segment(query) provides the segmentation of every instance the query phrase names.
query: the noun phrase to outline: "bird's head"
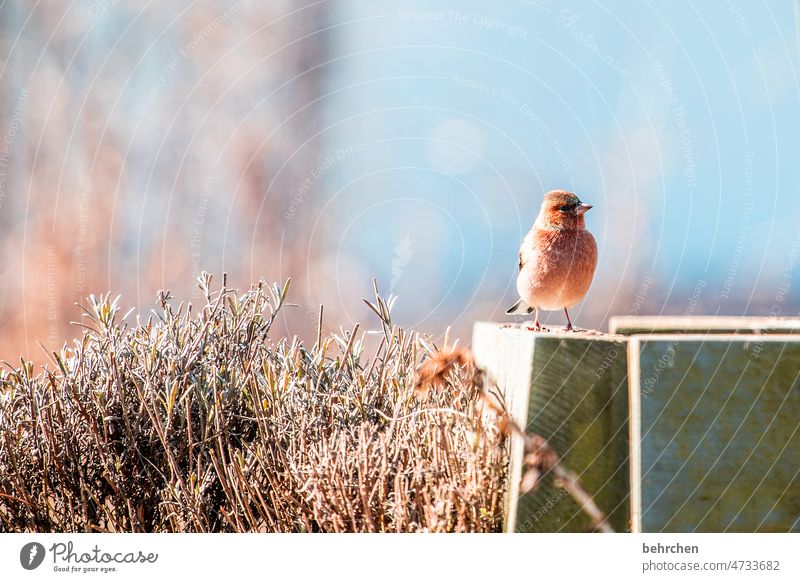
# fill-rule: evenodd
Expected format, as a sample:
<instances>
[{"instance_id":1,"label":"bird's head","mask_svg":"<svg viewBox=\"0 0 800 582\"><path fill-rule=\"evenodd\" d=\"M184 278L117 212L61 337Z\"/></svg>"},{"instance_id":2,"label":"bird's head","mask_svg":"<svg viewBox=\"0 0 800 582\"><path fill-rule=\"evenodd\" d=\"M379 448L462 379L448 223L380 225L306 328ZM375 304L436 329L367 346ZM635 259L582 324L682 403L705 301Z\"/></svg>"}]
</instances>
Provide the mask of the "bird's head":
<instances>
[{"instance_id":1,"label":"bird's head","mask_svg":"<svg viewBox=\"0 0 800 582\"><path fill-rule=\"evenodd\" d=\"M554 190L546 193L536 223L537 228L568 230L576 230L585 228L584 214L591 209L592 205L583 203L575 194L561 190Z\"/></svg>"}]
</instances>

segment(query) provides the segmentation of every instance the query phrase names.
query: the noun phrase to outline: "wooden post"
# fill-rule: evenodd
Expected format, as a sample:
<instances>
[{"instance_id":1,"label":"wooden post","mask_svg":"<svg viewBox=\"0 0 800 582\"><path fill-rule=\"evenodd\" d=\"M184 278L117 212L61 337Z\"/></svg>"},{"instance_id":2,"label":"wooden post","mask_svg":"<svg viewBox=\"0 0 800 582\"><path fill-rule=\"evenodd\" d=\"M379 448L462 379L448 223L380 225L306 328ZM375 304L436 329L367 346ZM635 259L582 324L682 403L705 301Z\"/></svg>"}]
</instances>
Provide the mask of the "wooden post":
<instances>
[{"instance_id":1,"label":"wooden post","mask_svg":"<svg viewBox=\"0 0 800 582\"><path fill-rule=\"evenodd\" d=\"M800 337L791 335L645 335L631 338L629 348L631 395L631 478L633 530L644 532L800 532L800 382Z\"/></svg>"},{"instance_id":2,"label":"wooden post","mask_svg":"<svg viewBox=\"0 0 800 582\"><path fill-rule=\"evenodd\" d=\"M561 458L566 467L577 474L583 486L606 515L611 526L618 531L629 531L630 523L628 448L628 398L626 338L593 332L579 333L532 332L522 328L491 323L477 323L474 330L473 347L477 363L488 370L503 392L508 409L520 425L546 438ZM522 441L517 438L511 444L505 530L523 532L541 531L580 532L590 530L589 520L569 495L548 477L536 491L520 496L523 456Z\"/></svg>"}]
</instances>

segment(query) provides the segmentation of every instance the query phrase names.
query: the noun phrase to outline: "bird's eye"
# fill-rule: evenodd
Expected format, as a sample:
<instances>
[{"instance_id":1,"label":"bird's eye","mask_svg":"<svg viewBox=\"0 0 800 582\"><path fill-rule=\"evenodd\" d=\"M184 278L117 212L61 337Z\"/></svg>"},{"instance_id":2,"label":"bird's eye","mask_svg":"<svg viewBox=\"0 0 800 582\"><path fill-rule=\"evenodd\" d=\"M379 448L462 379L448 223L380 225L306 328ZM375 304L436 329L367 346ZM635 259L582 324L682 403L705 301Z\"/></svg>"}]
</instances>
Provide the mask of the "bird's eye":
<instances>
[{"instance_id":1,"label":"bird's eye","mask_svg":"<svg viewBox=\"0 0 800 582\"><path fill-rule=\"evenodd\" d=\"M567 205L563 205L565 206L561 206L559 210L562 212L569 212L571 209L571 207Z\"/></svg>"}]
</instances>

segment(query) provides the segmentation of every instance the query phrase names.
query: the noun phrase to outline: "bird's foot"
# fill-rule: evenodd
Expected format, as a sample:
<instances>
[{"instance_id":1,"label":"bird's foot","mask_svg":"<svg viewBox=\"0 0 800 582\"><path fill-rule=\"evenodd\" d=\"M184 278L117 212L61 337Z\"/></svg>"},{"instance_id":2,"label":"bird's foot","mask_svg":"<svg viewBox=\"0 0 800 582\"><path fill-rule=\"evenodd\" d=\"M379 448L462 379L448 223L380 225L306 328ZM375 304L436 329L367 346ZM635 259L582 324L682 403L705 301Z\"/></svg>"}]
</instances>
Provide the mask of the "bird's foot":
<instances>
[{"instance_id":1,"label":"bird's foot","mask_svg":"<svg viewBox=\"0 0 800 582\"><path fill-rule=\"evenodd\" d=\"M535 323L533 327L527 327L527 331L541 332L542 330L541 324L537 321Z\"/></svg>"},{"instance_id":2,"label":"bird's foot","mask_svg":"<svg viewBox=\"0 0 800 582\"><path fill-rule=\"evenodd\" d=\"M569 323L564 327L563 331L566 332L570 332L574 331L574 329L571 323Z\"/></svg>"}]
</instances>

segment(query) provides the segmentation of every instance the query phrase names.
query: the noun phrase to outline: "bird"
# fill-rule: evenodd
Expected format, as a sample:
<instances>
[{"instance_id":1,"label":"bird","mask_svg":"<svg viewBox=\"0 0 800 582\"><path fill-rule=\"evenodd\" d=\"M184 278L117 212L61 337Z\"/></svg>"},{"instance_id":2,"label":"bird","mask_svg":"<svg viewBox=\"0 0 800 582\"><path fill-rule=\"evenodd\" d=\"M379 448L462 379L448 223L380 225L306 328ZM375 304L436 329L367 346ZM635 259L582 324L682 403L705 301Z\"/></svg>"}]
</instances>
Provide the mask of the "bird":
<instances>
[{"instance_id":1,"label":"bird","mask_svg":"<svg viewBox=\"0 0 800 582\"><path fill-rule=\"evenodd\" d=\"M520 300L505 313L509 315L537 313L532 331L542 331L539 316L540 310L564 310L567 320L565 331L574 331L568 310L583 299L591 286L598 260L598 251L595 239L585 226L585 214L594 206L582 202L575 194L562 190L554 190L545 194L540 210L535 222L521 244L519 255L519 271L516 285Z\"/></svg>"}]
</instances>

